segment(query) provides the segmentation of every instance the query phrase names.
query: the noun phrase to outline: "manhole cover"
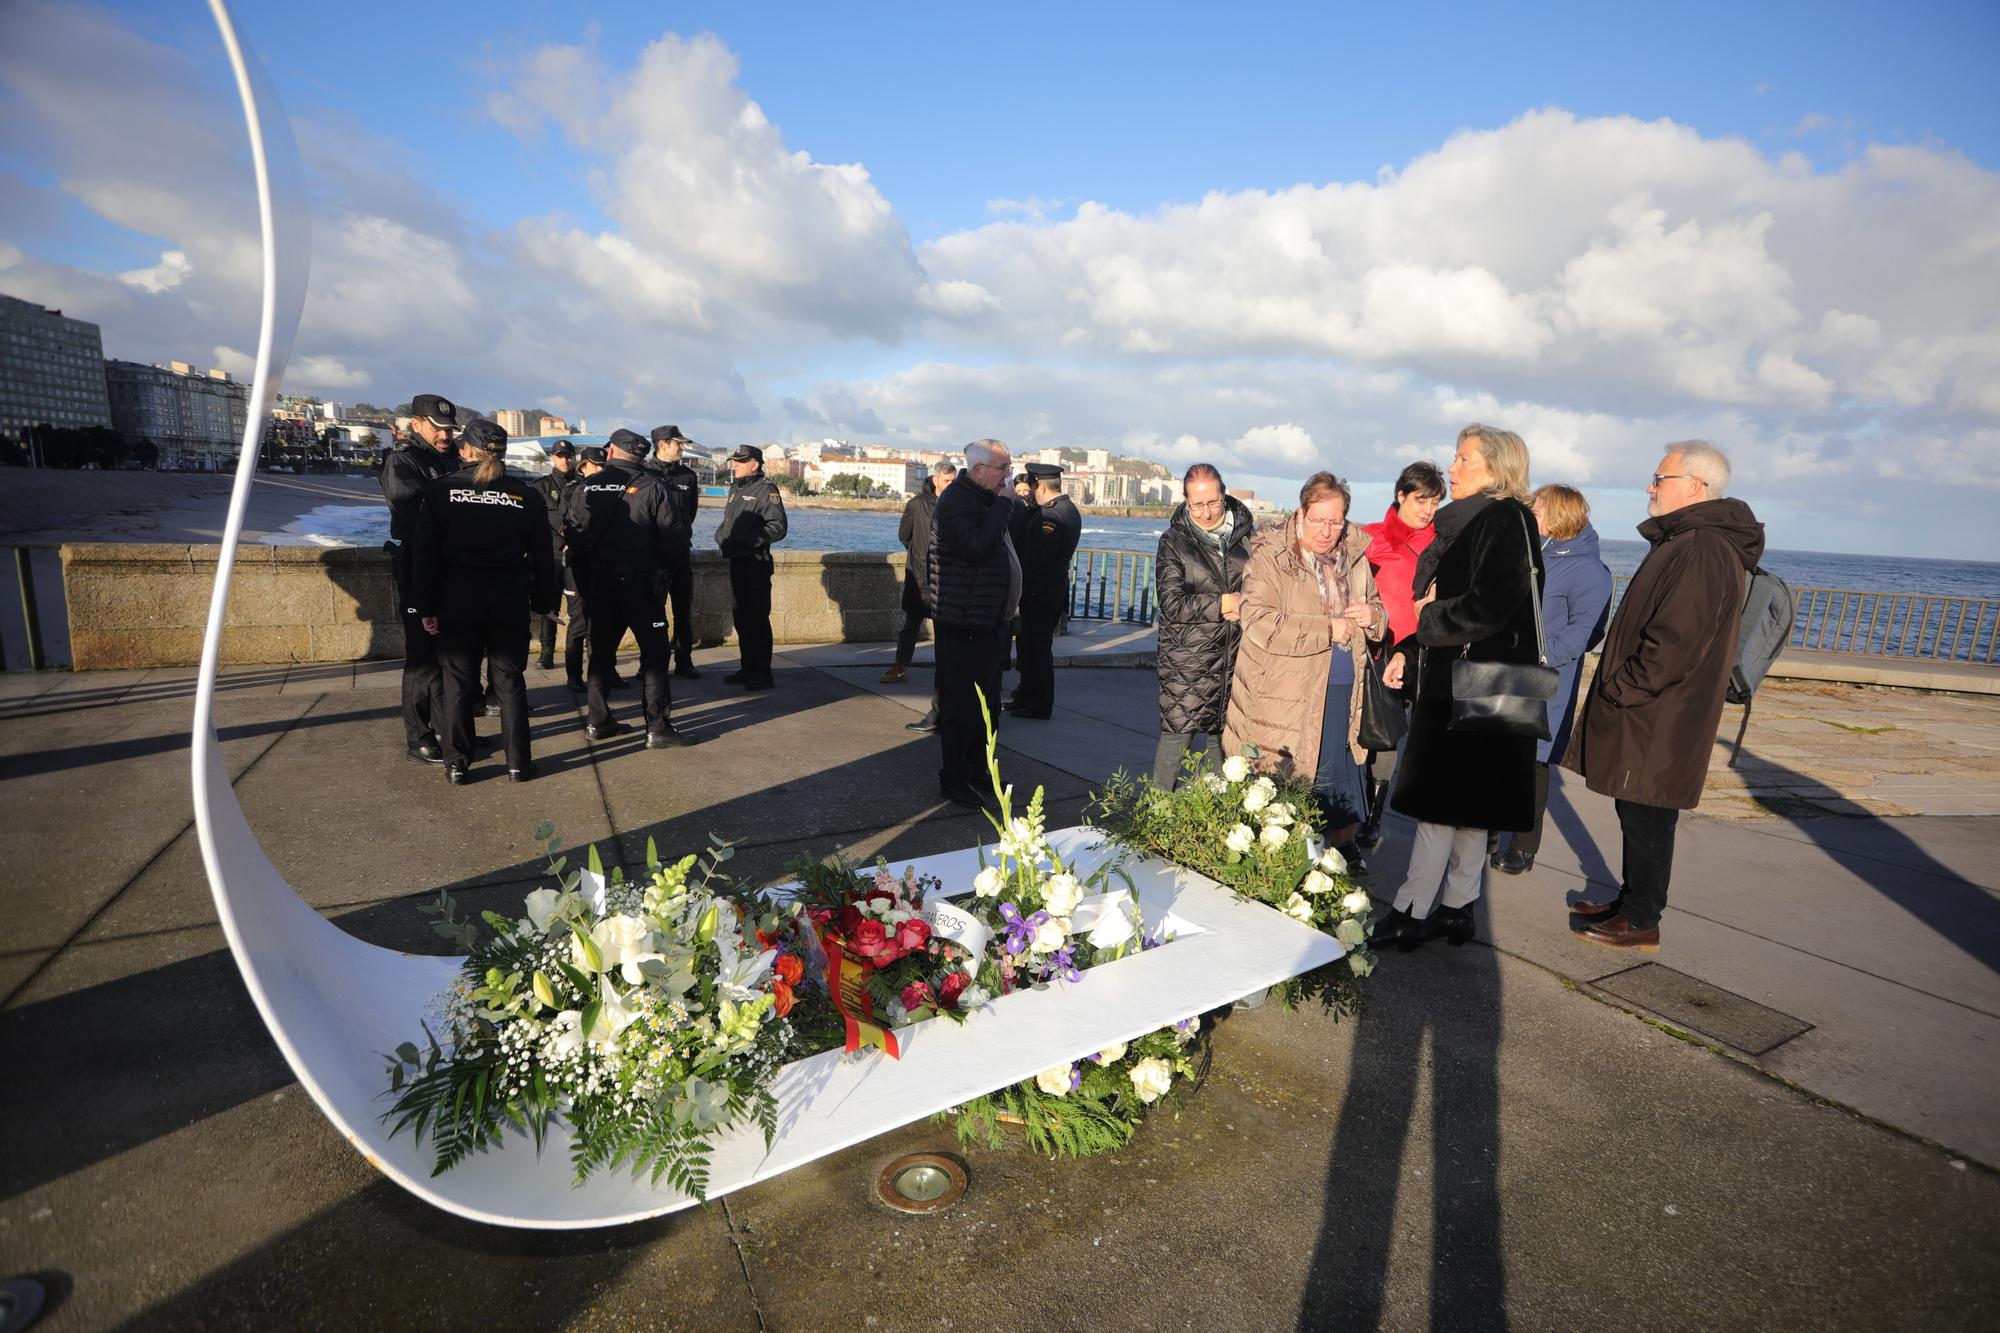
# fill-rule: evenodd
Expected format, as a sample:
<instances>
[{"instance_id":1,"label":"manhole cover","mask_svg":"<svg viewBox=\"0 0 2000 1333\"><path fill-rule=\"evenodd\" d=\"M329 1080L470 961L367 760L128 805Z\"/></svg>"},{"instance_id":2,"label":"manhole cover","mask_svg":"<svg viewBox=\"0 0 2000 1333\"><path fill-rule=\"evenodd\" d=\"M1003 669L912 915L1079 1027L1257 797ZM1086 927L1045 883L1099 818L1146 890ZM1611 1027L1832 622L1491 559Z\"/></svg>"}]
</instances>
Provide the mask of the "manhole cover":
<instances>
[{"instance_id":1,"label":"manhole cover","mask_svg":"<svg viewBox=\"0 0 2000 1333\"><path fill-rule=\"evenodd\" d=\"M1645 963L1594 981L1600 989L1654 1012L1677 1026L1688 1028L1752 1055L1761 1055L1811 1029L1813 1025L1659 963Z\"/></svg>"}]
</instances>

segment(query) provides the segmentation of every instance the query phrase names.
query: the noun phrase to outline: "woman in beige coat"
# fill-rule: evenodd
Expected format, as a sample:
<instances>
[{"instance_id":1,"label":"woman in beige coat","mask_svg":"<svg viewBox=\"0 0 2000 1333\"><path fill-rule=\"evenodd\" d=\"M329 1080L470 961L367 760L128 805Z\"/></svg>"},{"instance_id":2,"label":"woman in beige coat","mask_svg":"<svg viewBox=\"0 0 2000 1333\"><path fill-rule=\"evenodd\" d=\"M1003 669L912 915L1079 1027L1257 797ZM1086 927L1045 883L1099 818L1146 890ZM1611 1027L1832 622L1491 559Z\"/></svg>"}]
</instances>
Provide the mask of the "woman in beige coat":
<instances>
[{"instance_id":1,"label":"woman in beige coat","mask_svg":"<svg viewBox=\"0 0 2000 1333\"><path fill-rule=\"evenodd\" d=\"M1368 641L1384 638L1389 624L1366 557L1369 535L1347 522L1352 496L1344 481L1322 471L1306 481L1296 512L1254 534L1240 608L1242 635L1232 683L1224 737L1225 753L1242 755L1255 746L1257 768L1312 781L1326 819L1328 844L1338 848L1357 872L1365 869L1353 840L1366 809L1360 766L1367 752L1356 744L1363 663Z\"/></svg>"}]
</instances>

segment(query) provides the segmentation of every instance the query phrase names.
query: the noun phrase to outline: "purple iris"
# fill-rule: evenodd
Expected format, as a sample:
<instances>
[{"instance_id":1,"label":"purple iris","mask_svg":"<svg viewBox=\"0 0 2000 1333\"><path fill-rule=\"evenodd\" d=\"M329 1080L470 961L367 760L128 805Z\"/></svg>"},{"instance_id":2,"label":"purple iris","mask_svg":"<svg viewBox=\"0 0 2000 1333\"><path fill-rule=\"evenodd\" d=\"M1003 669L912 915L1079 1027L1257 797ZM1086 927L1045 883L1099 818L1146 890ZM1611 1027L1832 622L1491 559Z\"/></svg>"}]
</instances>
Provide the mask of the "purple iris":
<instances>
[{"instance_id":1,"label":"purple iris","mask_svg":"<svg viewBox=\"0 0 2000 1333\"><path fill-rule=\"evenodd\" d=\"M1070 1078L1069 1091L1074 1091L1080 1086L1081 1080L1081 1075L1080 1068L1072 1064L1070 1072L1071 1076Z\"/></svg>"},{"instance_id":2,"label":"purple iris","mask_svg":"<svg viewBox=\"0 0 2000 1333\"><path fill-rule=\"evenodd\" d=\"M1047 910L1038 910L1026 918L1021 917L1014 903L1001 903L999 911L1008 931L1003 946L1006 952L1016 954L1026 952L1034 941L1038 928L1050 920Z\"/></svg>"},{"instance_id":3,"label":"purple iris","mask_svg":"<svg viewBox=\"0 0 2000 1333\"><path fill-rule=\"evenodd\" d=\"M1141 933L1140 946L1142 952L1162 946L1165 941L1161 938Z\"/></svg>"},{"instance_id":4,"label":"purple iris","mask_svg":"<svg viewBox=\"0 0 2000 1333\"><path fill-rule=\"evenodd\" d=\"M1058 977L1072 983L1080 982L1080 972L1074 963L1071 946L1065 946L1051 957L1043 972L1042 979L1046 981Z\"/></svg>"},{"instance_id":5,"label":"purple iris","mask_svg":"<svg viewBox=\"0 0 2000 1333\"><path fill-rule=\"evenodd\" d=\"M1192 1034L1199 1024L1199 1016L1191 1016L1174 1024L1175 1032L1183 1034Z\"/></svg>"}]
</instances>

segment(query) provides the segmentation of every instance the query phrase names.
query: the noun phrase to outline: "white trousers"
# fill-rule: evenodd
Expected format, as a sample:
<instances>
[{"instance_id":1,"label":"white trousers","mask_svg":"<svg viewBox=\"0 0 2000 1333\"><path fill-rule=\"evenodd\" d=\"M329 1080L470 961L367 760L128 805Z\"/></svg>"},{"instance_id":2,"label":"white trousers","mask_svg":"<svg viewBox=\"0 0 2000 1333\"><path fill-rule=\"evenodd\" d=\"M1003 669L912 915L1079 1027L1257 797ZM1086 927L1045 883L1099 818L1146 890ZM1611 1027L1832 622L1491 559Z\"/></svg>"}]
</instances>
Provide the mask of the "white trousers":
<instances>
[{"instance_id":1,"label":"white trousers","mask_svg":"<svg viewBox=\"0 0 2000 1333\"><path fill-rule=\"evenodd\" d=\"M1487 863L1487 830L1418 822L1407 875L1393 902L1395 907L1418 919L1427 919L1440 901L1448 908L1465 908L1480 897Z\"/></svg>"}]
</instances>

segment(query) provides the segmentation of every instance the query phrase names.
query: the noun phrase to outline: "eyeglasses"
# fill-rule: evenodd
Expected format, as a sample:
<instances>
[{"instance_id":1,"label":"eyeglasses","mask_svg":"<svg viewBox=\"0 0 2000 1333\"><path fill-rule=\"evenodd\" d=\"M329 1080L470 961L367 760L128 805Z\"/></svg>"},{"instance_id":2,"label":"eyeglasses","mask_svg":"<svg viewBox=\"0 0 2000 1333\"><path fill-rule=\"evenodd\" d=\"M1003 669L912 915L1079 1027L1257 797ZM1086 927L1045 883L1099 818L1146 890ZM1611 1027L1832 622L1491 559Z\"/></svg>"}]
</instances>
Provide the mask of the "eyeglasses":
<instances>
[{"instance_id":1,"label":"eyeglasses","mask_svg":"<svg viewBox=\"0 0 2000 1333\"><path fill-rule=\"evenodd\" d=\"M1666 480L1679 479L1686 479L1693 480L1706 487L1706 480L1692 474L1653 474L1650 489L1656 488Z\"/></svg>"},{"instance_id":2,"label":"eyeglasses","mask_svg":"<svg viewBox=\"0 0 2000 1333\"><path fill-rule=\"evenodd\" d=\"M1331 532L1345 525L1345 520L1324 520L1308 518L1305 521L1305 526L1315 531L1322 532Z\"/></svg>"}]
</instances>

